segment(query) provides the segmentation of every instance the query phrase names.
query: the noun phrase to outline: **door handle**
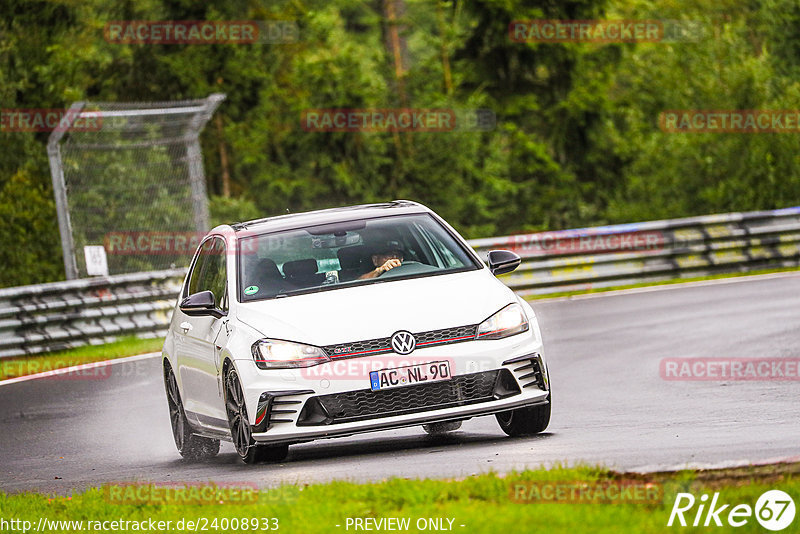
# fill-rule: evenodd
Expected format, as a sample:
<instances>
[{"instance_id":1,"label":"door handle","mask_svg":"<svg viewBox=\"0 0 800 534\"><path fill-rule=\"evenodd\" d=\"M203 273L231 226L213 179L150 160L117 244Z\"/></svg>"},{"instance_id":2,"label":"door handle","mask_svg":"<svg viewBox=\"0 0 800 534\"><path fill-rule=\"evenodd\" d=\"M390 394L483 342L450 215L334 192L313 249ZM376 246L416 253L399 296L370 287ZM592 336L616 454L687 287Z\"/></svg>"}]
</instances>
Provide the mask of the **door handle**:
<instances>
[{"instance_id":1,"label":"door handle","mask_svg":"<svg viewBox=\"0 0 800 534\"><path fill-rule=\"evenodd\" d=\"M179 325L182 330L184 334L186 334L192 329L192 325L188 322L183 322Z\"/></svg>"}]
</instances>

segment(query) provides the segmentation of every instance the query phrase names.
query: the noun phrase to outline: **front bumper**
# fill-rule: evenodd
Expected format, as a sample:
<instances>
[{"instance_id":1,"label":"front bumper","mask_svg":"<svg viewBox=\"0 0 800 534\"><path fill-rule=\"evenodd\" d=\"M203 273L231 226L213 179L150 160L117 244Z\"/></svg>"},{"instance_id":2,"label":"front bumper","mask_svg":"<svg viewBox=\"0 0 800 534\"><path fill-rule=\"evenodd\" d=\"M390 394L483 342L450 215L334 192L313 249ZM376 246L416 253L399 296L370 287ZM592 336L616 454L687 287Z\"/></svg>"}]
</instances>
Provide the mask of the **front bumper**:
<instances>
[{"instance_id":1,"label":"front bumper","mask_svg":"<svg viewBox=\"0 0 800 534\"><path fill-rule=\"evenodd\" d=\"M516 408L548 403L549 380L540 342L530 332L502 340L484 340L418 350L408 356L388 355L350 359L297 370L259 370L251 360L237 360L236 365L243 382L254 439L262 443L291 443L480 416ZM373 392L369 388L368 371L419 362L449 360L454 377L448 381L419 384Z\"/></svg>"}]
</instances>

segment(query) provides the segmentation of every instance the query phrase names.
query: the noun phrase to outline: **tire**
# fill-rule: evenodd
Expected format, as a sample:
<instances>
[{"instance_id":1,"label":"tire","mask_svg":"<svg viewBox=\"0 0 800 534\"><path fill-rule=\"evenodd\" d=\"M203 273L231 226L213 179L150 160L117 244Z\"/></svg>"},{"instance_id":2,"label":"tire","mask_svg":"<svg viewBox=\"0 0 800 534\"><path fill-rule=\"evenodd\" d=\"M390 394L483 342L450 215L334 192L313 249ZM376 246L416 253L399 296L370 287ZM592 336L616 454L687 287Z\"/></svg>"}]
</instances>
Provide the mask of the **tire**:
<instances>
[{"instance_id":1,"label":"tire","mask_svg":"<svg viewBox=\"0 0 800 534\"><path fill-rule=\"evenodd\" d=\"M459 429L462 425L462 421L448 421L444 422L440 422L425 424L422 427L426 433L433 436L442 435Z\"/></svg>"},{"instance_id":2,"label":"tire","mask_svg":"<svg viewBox=\"0 0 800 534\"><path fill-rule=\"evenodd\" d=\"M509 436L519 436L534 435L543 432L549 425L551 413L551 401L548 404L521 408L495 414L497 420L502 430Z\"/></svg>"},{"instance_id":3,"label":"tire","mask_svg":"<svg viewBox=\"0 0 800 534\"><path fill-rule=\"evenodd\" d=\"M171 425L176 448L183 458L194 461L205 460L215 457L218 453L220 448L220 441L215 439L207 438L196 435L188 422L182 403L175 376L170 366L165 367L165 385Z\"/></svg>"},{"instance_id":4,"label":"tire","mask_svg":"<svg viewBox=\"0 0 800 534\"><path fill-rule=\"evenodd\" d=\"M225 376L225 404L232 440L237 452L242 460L247 464L255 464L265 462L278 462L284 460L288 454L288 444L272 445L257 445L253 439L246 408L243 391L236 371L232 369Z\"/></svg>"}]
</instances>

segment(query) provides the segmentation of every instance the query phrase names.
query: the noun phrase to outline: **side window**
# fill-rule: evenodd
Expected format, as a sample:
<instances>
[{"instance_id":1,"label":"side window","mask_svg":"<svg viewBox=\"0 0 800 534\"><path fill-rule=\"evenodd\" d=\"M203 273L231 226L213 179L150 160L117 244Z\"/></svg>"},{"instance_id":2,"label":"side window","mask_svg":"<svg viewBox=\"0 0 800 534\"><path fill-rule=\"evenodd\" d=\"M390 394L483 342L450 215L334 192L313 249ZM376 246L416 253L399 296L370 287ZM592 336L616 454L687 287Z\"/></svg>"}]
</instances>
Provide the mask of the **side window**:
<instances>
[{"instance_id":1,"label":"side window","mask_svg":"<svg viewBox=\"0 0 800 534\"><path fill-rule=\"evenodd\" d=\"M199 292L209 290L214 294L216 306L221 309L226 309L227 304L224 300L226 296L226 257L224 240L217 238L212 238L205 242L202 247L189 280L188 291L190 295Z\"/></svg>"},{"instance_id":2,"label":"side window","mask_svg":"<svg viewBox=\"0 0 800 534\"><path fill-rule=\"evenodd\" d=\"M222 310L224 307L223 302L225 297L226 289L226 257L225 244L222 239L216 238L214 241L214 245L211 257L210 268L208 272L208 289L211 290L215 297L216 306Z\"/></svg>"},{"instance_id":3,"label":"side window","mask_svg":"<svg viewBox=\"0 0 800 534\"><path fill-rule=\"evenodd\" d=\"M202 272L204 268L205 263L209 256L207 253L207 245L210 241L206 241L203 245L198 255L189 278L189 281L187 287L187 291L184 297L194 294L202 290L198 289Z\"/></svg>"}]
</instances>

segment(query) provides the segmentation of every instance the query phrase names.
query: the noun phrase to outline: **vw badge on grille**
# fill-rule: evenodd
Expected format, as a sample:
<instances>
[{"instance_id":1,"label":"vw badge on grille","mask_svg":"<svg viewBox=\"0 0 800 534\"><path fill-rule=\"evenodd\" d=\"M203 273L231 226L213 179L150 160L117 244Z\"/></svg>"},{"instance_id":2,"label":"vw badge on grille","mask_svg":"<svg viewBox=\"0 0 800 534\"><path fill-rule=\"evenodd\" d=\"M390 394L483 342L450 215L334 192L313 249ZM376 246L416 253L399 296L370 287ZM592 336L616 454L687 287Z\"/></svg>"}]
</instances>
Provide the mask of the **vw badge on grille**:
<instances>
[{"instance_id":1,"label":"vw badge on grille","mask_svg":"<svg viewBox=\"0 0 800 534\"><path fill-rule=\"evenodd\" d=\"M416 347L416 341L413 335L407 331L400 331L391 336L391 344L392 348L397 354L406 355L414 351Z\"/></svg>"}]
</instances>

